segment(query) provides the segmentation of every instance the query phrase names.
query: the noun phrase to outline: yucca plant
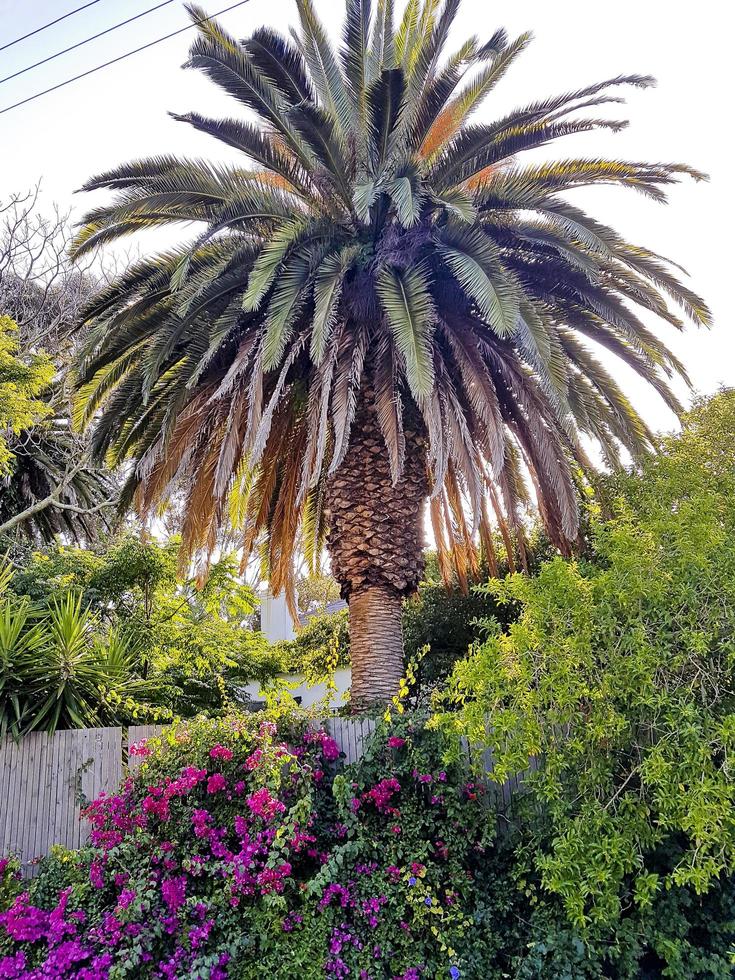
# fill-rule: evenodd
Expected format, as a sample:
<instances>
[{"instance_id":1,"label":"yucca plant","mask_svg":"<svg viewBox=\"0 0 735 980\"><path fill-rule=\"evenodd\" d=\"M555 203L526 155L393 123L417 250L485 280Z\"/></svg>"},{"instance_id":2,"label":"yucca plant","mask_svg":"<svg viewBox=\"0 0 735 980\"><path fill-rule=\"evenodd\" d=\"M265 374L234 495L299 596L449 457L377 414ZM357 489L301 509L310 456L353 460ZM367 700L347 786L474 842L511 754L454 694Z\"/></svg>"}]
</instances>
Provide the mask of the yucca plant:
<instances>
[{"instance_id":1,"label":"yucca plant","mask_svg":"<svg viewBox=\"0 0 735 980\"><path fill-rule=\"evenodd\" d=\"M294 595L293 553L301 545L315 562L326 534L332 570L349 602L354 704L386 700L394 694L402 671L401 600L416 587L422 568L422 530L427 497L443 572L464 579L477 563L476 536L494 568L493 526L499 526L509 554L523 557L522 508L534 497L552 541L566 553L578 537L578 492L595 473L579 437L589 436L614 466L624 446L635 458L651 449L651 433L589 344L616 354L678 411L667 380L685 369L643 320L649 312L678 330L683 325L674 307L696 322L707 323L707 308L660 256L627 241L566 198L565 191L611 183L663 201L665 188L684 175L703 176L686 166L590 158L524 163L522 154L575 134L624 126L595 112L622 101L620 90L651 85L649 76L621 76L541 100L488 122L471 119L530 41L527 33L510 41L503 30L447 53L447 40L461 0L410 0L396 29L392 0L347 0L342 42L333 46L311 0L296 0L300 27L289 39L263 27L241 42L192 6L198 32L187 64L204 72L256 120L213 119L194 112L174 117L243 154L243 166L163 155L123 165L89 180L84 189L111 189L114 199L90 212L73 245L76 256L145 228L195 224L201 231L181 246L137 262L89 303L82 317L87 334L79 371L79 423L94 423L93 446L113 464L130 464L126 497L147 513L178 491L185 495L184 546L187 554L210 551L227 513L243 527L243 551L261 547L271 587Z\"/></svg>"},{"instance_id":2,"label":"yucca plant","mask_svg":"<svg viewBox=\"0 0 735 980\"><path fill-rule=\"evenodd\" d=\"M146 681L140 675L141 651L116 631L102 632L95 616L85 608L80 595L71 592L45 606L34 604L26 597L12 595L12 568L6 563L0 566L0 741L8 735L16 738L30 731L41 730L52 734L59 728L85 728L118 723L134 716L136 711L158 713L145 702L147 698L160 699L155 682Z\"/></svg>"}]
</instances>

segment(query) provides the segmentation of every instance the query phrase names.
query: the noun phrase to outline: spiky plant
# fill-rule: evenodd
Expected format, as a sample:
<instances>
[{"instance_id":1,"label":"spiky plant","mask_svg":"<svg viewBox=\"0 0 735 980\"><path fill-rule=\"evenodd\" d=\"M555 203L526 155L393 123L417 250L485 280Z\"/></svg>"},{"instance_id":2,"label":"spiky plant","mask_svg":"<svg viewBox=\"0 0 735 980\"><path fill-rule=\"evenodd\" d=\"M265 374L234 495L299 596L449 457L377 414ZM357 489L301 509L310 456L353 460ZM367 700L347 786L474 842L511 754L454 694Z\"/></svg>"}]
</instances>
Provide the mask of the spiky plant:
<instances>
[{"instance_id":1,"label":"spiky plant","mask_svg":"<svg viewBox=\"0 0 735 980\"><path fill-rule=\"evenodd\" d=\"M81 422L94 422L93 445L114 464L132 461L127 493L145 513L183 487L187 499L183 535L186 552L208 551L227 512L242 526L244 553L261 545L272 589L293 593L293 553L301 543L314 560L326 533L333 572L349 602L354 704L392 697L402 672L401 599L415 589L422 569L422 522L427 497L443 570L464 576L476 561L475 532L493 566L493 523L523 554L521 507L533 494L552 541L565 552L578 536L578 490L594 470L579 441L582 433L598 443L607 461L617 463L622 446L637 457L651 448L650 430L596 356L590 342L617 355L678 410L666 378L684 374L681 364L643 321L647 312L680 329L670 299L695 321L707 322L708 310L658 255L628 242L565 198L565 191L601 184L632 188L657 201L681 175L702 176L687 166L576 158L524 164L521 154L574 134L624 126L589 112L620 101L621 87L651 85L650 77L622 76L539 101L488 123L469 121L529 42L527 33L509 42L504 31L444 52L461 0L410 0L395 30L392 0L349 0L341 43L333 46L311 0L296 0L300 26L289 39L263 27L239 42L196 7L188 8L199 29L187 65L201 70L256 119L173 116L243 154L243 166L163 156L127 164L89 180L84 188L113 190L114 200L90 212L75 242L76 255L144 228L193 223L202 229L193 242L136 263L85 308L87 339L79 373Z\"/></svg>"}]
</instances>

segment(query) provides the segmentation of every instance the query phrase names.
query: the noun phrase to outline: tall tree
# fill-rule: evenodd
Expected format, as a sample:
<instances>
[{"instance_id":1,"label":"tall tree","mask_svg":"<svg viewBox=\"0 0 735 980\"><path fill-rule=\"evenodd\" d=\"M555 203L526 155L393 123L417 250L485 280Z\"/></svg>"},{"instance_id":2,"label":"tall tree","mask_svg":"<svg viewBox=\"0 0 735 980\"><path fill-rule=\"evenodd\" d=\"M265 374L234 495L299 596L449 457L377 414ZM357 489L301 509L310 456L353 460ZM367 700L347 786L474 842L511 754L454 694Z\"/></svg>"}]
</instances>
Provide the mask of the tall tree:
<instances>
[{"instance_id":1,"label":"tall tree","mask_svg":"<svg viewBox=\"0 0 735 980\"><path fill-rule=\"evenodd\" d=\"M621 89L651 85L649 76L621 76L537 101L491 122L470 121L529 41L526 33L510 41L503 30L447 53L447 40L461 0L410 0L396 28L391 0L347 0L342 43L333 47L311 0L297 0L300 27L288 39L265 27L239 42L196 7L188 8L199 29L187 64L204 72L258 122L190 113L173 117L243 153L243 166L164 156L128 163L88 180L84 188L114 190L114 199L90 212L74 243L76 255L145 228L196 223L202 231L194 240L135 264L85 307L87 335L79 369L80 423L93 422L96 453L131 467L125 493L145 513L181 486L186 490L185 549L208 551L227 508L242 525L244 552L261 545L272 588L294 593L293 551L299 541L315 556L326 533L333 572L349 602L354 704L390 699L402 673L401 599L416 588L422 565L422 524L427 497L443 570L465 574L477 560L473 539L477 531L493 565L491 513L523 557L521 506L533 493L553 543L566 552L578 536L578 490L594 471L579 439L589 435L613 464L624 446L636 457L651 449L650 430L595 355L589 341L620 357L678 411L666 379L685 370L643 320L647 312L681 329L675 306L696 322L707 323L709 312L659 255L632 244L567 200L563 192L605 183L633 189L657 201L681 175L703 176L685 165L579 158L523 163L522 154L574 134L624 127L595 111L621 101Z\"/></svg>"}]
</instances>

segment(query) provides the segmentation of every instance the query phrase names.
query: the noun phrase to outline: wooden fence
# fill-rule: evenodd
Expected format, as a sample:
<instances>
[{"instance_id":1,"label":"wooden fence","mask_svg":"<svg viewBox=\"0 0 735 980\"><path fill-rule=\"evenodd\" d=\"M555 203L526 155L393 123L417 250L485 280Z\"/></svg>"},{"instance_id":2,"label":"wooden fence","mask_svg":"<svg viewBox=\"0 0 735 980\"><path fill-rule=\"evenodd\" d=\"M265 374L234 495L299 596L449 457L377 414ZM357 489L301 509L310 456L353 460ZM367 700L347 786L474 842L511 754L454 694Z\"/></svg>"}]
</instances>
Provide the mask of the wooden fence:
<instances>
[{"instance_id":1,"label":"wooden fence","mask_svg":"<svg viewBox=\"0 0 735 980\"><path fill-rule=\"evenodd\" d=\"M76 849L87 840L89 825L80 818L80 810L103 792L110 793L117 789L125 773L134 771L140 764L140 757L128 754L129 746L162 732L160 726L138 726L129 728L125 734L121 728L113 728L61 731L52 736L41 733L31 734L17 743L9 739L0 744L0 857L11 854L20 856L25 876L33 876L38 859L49 853L54 844ZM325 728L335 740L349 763L357 761L363 754L365 741L375 729L375 721L368 719L330 718L325 723ZM496 789L493 800L500 810L506 809L521 781L517 778ZM481 759L484 772L492 771L492 757L484 752Z\"/></svg>"}]
</instances>

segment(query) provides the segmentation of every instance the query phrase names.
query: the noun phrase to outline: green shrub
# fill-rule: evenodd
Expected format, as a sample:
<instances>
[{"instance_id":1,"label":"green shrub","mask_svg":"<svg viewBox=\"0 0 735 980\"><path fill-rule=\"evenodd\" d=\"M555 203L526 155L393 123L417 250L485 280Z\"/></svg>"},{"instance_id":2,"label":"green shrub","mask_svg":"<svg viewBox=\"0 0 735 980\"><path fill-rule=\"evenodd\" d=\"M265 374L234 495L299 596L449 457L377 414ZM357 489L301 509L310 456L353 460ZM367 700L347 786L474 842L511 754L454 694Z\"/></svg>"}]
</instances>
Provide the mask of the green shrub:
<instances>
[{"instance_id":1,"label":"green shrub","mask_svg":"<svg viewBox=\"0 0 735 980\"><path fill-rule=\"evenodd\" d=\"M735 695L731 684L735 665L735 393L729 391L698 405L686 419L683 433L664 442L661 455L612 483L616 516L606 521L592 515L592 558L581 562L549 561L533 577L514 576L486 587L498 601L521 604L521 616L504 632L495 630L454 673L448 703L460 710L446 715L444 723L490 745L495 755L495 776L500 780L526 769L534 756L543 762L526 782L530 791L525 819L537 841L530 860L547 892L559 897L571 922L580 929L613 923L631 902L643 912L674 886L686 886L701 894L735 869Z\"/></svg>"},{"instance_id":2,"label":"green shrub","mask_svg":"<svg viewBox=\"0 0 735 980\"><path fill-rule=\"evenodd\" d=\"M349 663L349 643L347 609L330 614L326 613L312 616L298 632L293 640L283 642L276 645L275 652L280 659L281 669L290 672L303 673L309 682L316 682L330 674L338 667L343 667Z\"/></svg>"},{"instance_id":3,"label":"green shrub","mask_svg":"<svg viewBox=\"0 0 735 980\"><path fill-rule=\"evenodd\" d=\"M77 853L56 849L22 896L16 879L0 887L0 976L10 978L52 976L69 980L119 980L124 977L293 980L460 978L467 980L590 978L700 980L726 978L732 968L729 952L735 937L735 892L727 881L702 899L680 886L658 894L646 909L631 902L614 928L584 935L571 925L560 901L542 890L539 875L526 860L526 849L537 845L533 837L496 838L489 796L471 779L448 737L407 714L389 728L380 726L360 763L343 767L335 743L300 714L278 718L278 726L266 715L197 720L135 749L144 758L140 776L91 805L92 845Z\"/></svg>"},{"instance_id":4,"label":"green shrub","mask_svg":"<svg viewBox=\"0 0 735 980\"><path fill-rule=\"evenodd\" d=\"M125 533L98 551L58 545L17 558L8 589L21 603L29 599L35 609L49 608L56 601L70 595L79 600L102 642L112 632L137 654L135 669L158 690L157 704L179 716L188 717L205 710L213 713L231 710L242 684L254 679L265 681L279 670L280 660L261 634L246 627L257 602L253 590L239 580L237 563L232 555L223 555L212 567L204 585L178 577L179 542L174 538L163 544Z\"/></svg>"}]
</instances>

